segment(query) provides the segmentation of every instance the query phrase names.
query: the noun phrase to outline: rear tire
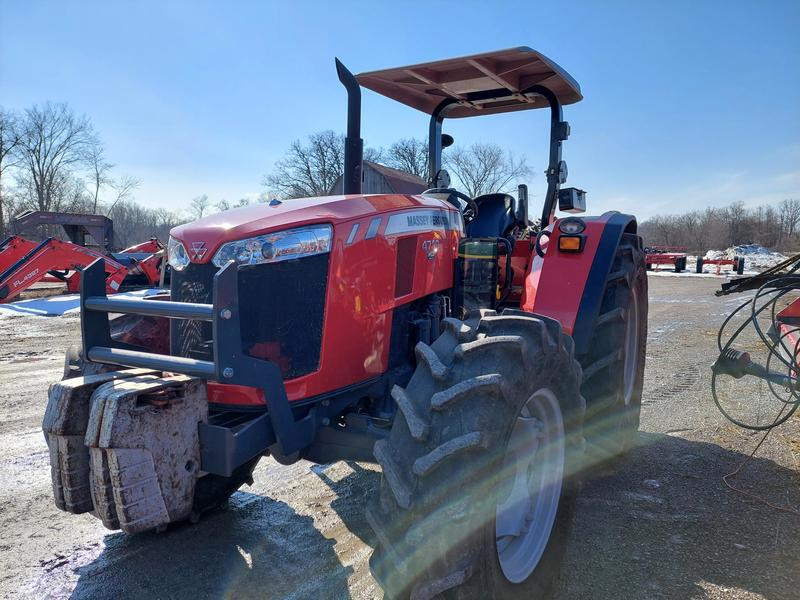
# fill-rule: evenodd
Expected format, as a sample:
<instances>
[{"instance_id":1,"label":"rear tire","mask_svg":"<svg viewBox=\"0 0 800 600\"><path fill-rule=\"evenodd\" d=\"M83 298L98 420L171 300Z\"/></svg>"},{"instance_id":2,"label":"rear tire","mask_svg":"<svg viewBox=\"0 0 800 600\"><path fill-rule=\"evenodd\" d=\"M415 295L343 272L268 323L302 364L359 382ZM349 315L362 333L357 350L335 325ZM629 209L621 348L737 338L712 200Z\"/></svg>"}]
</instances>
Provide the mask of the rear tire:
<instances>
[{"instance_id":1,"label":"rear tire","mask_svg":"<svg viewBox=\"0 0 800 600\"><path fill-rule=\"evenodd\" d=\"M379 496L367 511L367 519L376 533L377 546L369 565L389 597L424 599L444 593L457 598L496 598L551 597L558 581L573 507L573 496L582 453L582 424L585 405L579 393L580 367L574 359L572 339L562 333L557 321L519 311L507 310L501 315L486 310L464 322L446 318L444 332L431 346L417 345L418 365L406 389L395 387L392 392L399 409L389 438L375 443L375 455L383 470ZM513 452L510 448L518 439L547 440L524 446L525 452Z\"/></svg>"},{"instance_id":2,"label":"rear tire","mask_svg":"<svg viewBox=\"0 0 800 600\"><path fill-rule=\"evenodd\" d=\"M648 284L640 238L634 234L623 234L605 288L597 322L586 353L579 358L583 371L581 391L587 405L585 435L589 443L587 461L601 463L615 458L632 447L638 435L644 372L647 334Z\"/></svg>"},{"instance_id":3,"label":"rear tire","mask_svg":"<svg viewBox=\"0 0 800 600\"><path fill-rule=\"evenodd\" d=\"M738 259L736 265L735 264L737 274L742 275L744 270L745 264L745 258L743 257L738 257Z\"/></svg>"},{"instance_id":4,"label":"rear tire","mask_svg":"<svg viewBox=\"0 0 800 600\"><path fill-rule=\"evenodd\" d=\"M703 268L704 262L703 258L698 256L697 258L696 267L696 273L700 274L703 273Z\"/></svg>"}]
</instances>

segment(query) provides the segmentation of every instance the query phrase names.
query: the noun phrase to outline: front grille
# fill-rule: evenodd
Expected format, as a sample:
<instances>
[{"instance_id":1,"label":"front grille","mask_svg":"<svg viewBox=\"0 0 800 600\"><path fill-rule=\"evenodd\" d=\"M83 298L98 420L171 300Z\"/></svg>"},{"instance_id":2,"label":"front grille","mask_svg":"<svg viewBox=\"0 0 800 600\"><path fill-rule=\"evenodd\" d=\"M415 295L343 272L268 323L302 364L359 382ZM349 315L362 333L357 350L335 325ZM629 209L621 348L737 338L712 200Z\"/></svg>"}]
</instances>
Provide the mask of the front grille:
<instances>
[{"instance_id":1,"label":"front grille","mask_svg":"<svg viewBox=\"0 0 800 600\"><path fill-rule=\"evenodd\" d=\"M244 267L239 270L239 292L243 351L253 357L272 360L279 366L286 380L318 370L320 356L329 255L322 254L296 260Z\"/></svg>"},{"instance_id":2,"label":"front grille","mask_svg":"<svg viewBox=\"0 0 800 600\"><path fill-rule=\"evenodd\" d=\"M329 256L324 254L291 261L243 267L239 269L238 288L240 307L242 350L252 357L271 360L278 365L285 379L295 378L315 371L319 368ZM173 354L204 360L213 360L211 323L173 320L171 324L171 346ZM176 301L211 303L213 278L217 270L212 264L202 265L189 264L183 272L173 272L171 286L173 297Z\"/></svg>"},{"instance_id":3,"label":"front grille","mask_svg":"<svg viewBox=\"0 0 800 600\"><path fill-rule=\"evenodd\" d=\"M191 302L209 304L213 303L213 278L218 269L212 263L202 264L189 263L183 271L172 270L170 286L172 300L182 302ZM211 346L212 332L212 326L210 322L175 319L170 319L170 325L171 353L174 355L209 361L213 360L213 354Z\"/></svg>"}]
</instances>

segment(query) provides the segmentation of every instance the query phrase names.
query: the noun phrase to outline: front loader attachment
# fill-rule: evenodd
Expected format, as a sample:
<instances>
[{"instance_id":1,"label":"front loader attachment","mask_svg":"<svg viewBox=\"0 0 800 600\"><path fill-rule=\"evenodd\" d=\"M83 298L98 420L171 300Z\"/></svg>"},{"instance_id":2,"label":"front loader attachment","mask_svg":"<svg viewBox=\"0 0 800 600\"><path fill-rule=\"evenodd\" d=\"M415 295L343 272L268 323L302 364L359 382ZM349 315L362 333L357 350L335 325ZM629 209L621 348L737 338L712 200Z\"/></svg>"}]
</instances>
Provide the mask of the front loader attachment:
<instances>
[{"instance_id":1,"label":"front loader attachment","mask_svg":"<svg viewBox=\"0 0 800 600\"><path fill-rule=\"evenodd\" d=\"M52 274L67 281L76 275L74 274L67 278L60 272L79 271L103 256L97 252L69 242L48 238L37 244L13 235L0 245L0 303L8 302L18 297L21 292ZM113 260L107 259L104 265L104 286L107 292L114 293L118 291L128 271L124 266Z\"/></svg>"},{"instance_id":2,"label":"front loader attachment","mask_svg":"<svg viewBox=\"0 0 800 600\"><path fill-rule=\"evenodd\" d=\"M0 245L0 272L4 272L12 265L36 247L37 243L18 236L8 236Z\"/></svg>"}]
</instances>

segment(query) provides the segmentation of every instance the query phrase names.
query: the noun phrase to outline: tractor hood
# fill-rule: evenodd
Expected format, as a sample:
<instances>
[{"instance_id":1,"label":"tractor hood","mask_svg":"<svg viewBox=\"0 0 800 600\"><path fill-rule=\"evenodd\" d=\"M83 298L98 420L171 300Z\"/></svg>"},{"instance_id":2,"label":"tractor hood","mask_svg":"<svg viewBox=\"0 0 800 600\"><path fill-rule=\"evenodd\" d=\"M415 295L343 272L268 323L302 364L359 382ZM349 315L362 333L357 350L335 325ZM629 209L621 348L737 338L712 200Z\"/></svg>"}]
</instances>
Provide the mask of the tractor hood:
<instances>
[{"instance_id":1,"label":"tractor hood","mask_svg":"<svg viewBox=\"0 0 800 600\"><path fill-rule=\"evenodd\" d=\"M267 233L317 223L329 223L335 226L341 223L383 213L423 207L430 208L446 208L453 210L452 206L441 200L429 197L400 195L341 195L276 201L224 211L172 229L170 233L172 237L183 242L186 247L203 248L203 253L193 253L192 263L208 263L222 244Z\"/></svg>"}]
</instances>

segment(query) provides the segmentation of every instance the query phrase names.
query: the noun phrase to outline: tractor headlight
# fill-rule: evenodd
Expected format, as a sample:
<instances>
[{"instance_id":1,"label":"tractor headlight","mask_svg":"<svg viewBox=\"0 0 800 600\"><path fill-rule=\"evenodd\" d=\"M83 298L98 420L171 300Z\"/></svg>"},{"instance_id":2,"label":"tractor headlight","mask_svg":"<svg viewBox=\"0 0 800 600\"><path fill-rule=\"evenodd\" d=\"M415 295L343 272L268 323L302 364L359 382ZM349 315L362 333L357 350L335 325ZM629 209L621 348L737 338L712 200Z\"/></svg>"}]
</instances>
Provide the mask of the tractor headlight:
<instances>
[{"instance_id":1,"label":"tractor headlight","mask_svg":"<svg viewBox=\"0 0 800 600\"><path fill-rule=\"evenodd\" d=\"M168 263L175 271L182 271L190 262L187 252L182 242L179 241L170 236L168 243Z\"/></svg>"},{"instance_id":2,"label":"tractor headlight","mask_svg":"<svg viewBox=\"0 0 800 600\"><path fill-rule=\"evenodd\" d=\"M329 224L304 227L266 234L251 238L226 243L218 250L212 261L214 265L220 268L232 260L239 265L252 265L276 262L306 257L330 252L332 237L332 228Z\"/></svg>"}]
</instances>

